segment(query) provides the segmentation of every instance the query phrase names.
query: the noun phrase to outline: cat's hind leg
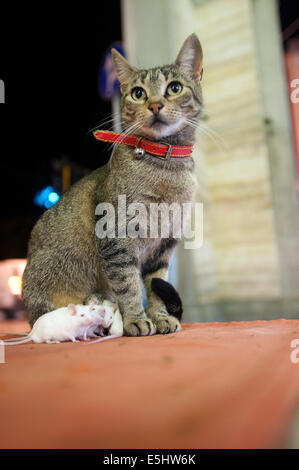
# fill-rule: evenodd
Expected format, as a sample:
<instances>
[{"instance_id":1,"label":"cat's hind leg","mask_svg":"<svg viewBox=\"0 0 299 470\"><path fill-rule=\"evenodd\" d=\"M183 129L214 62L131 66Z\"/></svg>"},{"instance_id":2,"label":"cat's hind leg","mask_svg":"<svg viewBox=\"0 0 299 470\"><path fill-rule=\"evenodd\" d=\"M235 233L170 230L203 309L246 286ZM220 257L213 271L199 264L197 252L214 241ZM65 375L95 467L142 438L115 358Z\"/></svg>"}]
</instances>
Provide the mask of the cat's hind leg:
<instances>
[{"instance_id":1,"label":"cat's hind leg","mask_svg":"<svg viewBox=\"0 0 299 470\"><path fill-rule=\"evenodd\" d=\"M148 305L146 311L147 314L151 319L156 327L158 333L164 334L173 333L181 329L179 320L168 313L165 303L156 295L152 289L152 278L159 278L165 280L168 278L169 263L175 246L177 242L175 239L170 238L168 239L162 239L160 244L155 253L142 264L142 275L146 289Z\"/></svg>"}]
</instances>

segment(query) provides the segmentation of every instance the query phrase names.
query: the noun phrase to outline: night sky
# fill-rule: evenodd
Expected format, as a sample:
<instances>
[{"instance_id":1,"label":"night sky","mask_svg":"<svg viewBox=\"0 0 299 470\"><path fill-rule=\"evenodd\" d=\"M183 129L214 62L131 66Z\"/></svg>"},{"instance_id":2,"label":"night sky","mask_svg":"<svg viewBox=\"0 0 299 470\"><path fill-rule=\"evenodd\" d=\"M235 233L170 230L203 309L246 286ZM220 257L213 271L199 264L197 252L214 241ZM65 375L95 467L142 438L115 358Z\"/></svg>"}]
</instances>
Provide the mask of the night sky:
<instances>
[{"instance_id":1,"label":"night sky","mask_svg":"<svg viewBox=\"0 0 299 470\"><path fill-rule=\"evenodd\" d=\"M33 205L33 197L37 190L52 183L52 161L65 156L82 167L92 170L105 163L109 154L104 152L103 144L94 141L88 132L110 113L110 104L99 97L97 89L98 70L102 58L108 46L121 38L120 1L110 0L106 2L83 3L79 9L74 2L62 3L66 6L55 6L55 2L26 5L13 4L9 10L1 5L0 54L0 78L5 81L6 104L0 106L0 162L1 168L0 259L26 256L28 238L33 225L43 210ZM279 0L283 30L298 17L298 8L295 1Z\"/></svg>"},{"instance_id":2,"label":"night sky","mask_svg":"<svg viewBox=\"0 0 299 470\"><path fill-rule=\"evenodd\" d=\"M0 107L1 214L0 259L11 257L25 257L27 241L33 223L43 211L33 205L33 198L36 191L51 183L51 161L66 156L72 161L85 168L92 170L105 163L109 155L104 153L102 144L94 141L88 131L111 112L110 102L105 102L99 97L97 89L98 71L101 60L108 46L113 42L121 39L120 2L108 0L110 2L98 2L79 8L70 3L69 7L55 7L55 3L41 3L39 8L31 6L24 2L26 7L15 6L14 10L1 9L0 52L0 78L5 81L6 103Z\"/></svg>"},{"instance_id":3,"label":"night sky","mask_svg":"<svg viewBox=\"0 0 299 470\"><path fill-rule=\"evenodd\" d=\"M286 28L292 23L299 17L299 9L298 2L297 2L293 0L279 0L279 9L282 31ZM298 31L294 34L298 35Z\"/></svg>"}]
</instances>

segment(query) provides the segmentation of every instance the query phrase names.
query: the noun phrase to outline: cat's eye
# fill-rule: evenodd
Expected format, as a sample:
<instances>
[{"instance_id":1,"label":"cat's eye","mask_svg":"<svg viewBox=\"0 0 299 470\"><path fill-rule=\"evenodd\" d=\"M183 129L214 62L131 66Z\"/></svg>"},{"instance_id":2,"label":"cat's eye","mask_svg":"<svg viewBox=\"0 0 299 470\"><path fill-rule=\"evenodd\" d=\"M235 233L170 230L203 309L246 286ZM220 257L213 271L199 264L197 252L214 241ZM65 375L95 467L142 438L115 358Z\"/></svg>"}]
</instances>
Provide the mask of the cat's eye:
<instances>
[{"instance_id":1,"label":"cat's eye","mask_svg":"<svg viewBox=\"0 0 299 470\"><path fill-rule=\"evenodd\" d=\"M137 101L145 100L146 98L146 93L144 89L140 87L136 87L132 90L131 94L132 98Z\"/></svg>"},{"instance_id":2,"label":"cat's eye","mask_svg":"<svg viewBox=\"0 0 299 470\"><path fill-rule=\"evenodd\" d=\"M168 86L166 92L168 95L172 96L180 94L183 88L182 84L181 83L177 81L172 81Z\"/></svg>"}]
</instances>

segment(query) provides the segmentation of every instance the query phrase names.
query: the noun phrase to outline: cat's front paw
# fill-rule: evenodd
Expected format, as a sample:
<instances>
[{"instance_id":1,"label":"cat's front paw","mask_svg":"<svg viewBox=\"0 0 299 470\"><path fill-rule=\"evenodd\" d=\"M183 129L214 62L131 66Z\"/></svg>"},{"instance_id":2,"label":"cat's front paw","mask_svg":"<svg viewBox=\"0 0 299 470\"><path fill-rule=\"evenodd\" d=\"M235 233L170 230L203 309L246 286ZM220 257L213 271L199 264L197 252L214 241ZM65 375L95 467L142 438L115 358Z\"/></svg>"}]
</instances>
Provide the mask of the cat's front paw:
<instances>
[{"instance_id":1,"label":"cat's front paw","mask_svg":"<svg viewBox=\"0 0 299 470\"><path fill-rule=\"evenodd\" d=\"M155 314L155 315L151 317L156 327L157 333L163 334L167 334L176 332L180 330L181 326L179 320L173 316L169 315L163 315Z\"/></svg>"},{"instance_id":2,"label":"cat's front paw","mask_svg":"<svg viewBox=\"0 0 299 470\"><path fill-rule=\"evenodd\" d=\"M143 319L129 320L124 320L124 335L129 336L147 336L155 334L156 330L155 326L154 325L150 319L146 318L141 318Z\"/></svg>"}]
</instances>

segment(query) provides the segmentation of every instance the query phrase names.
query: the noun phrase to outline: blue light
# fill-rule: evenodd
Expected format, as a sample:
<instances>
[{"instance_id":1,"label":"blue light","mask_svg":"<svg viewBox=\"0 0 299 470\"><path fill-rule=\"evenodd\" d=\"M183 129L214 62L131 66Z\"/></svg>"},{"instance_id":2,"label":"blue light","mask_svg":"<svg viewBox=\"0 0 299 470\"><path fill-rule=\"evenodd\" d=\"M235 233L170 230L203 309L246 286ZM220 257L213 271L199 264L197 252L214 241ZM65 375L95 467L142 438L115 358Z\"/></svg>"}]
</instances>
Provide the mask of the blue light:
<instances>
[{"instance_id":1,"label":"blue light","mask_svg":"<svg viewBox=\"0 0 299 470\"><path fill-rule=\"evenodd\" d=\"M55 204L59 199L59 195L55 192L51 192L48 196L48 200L53 204Z\"/></svg>"},{"instance_id":2,"label":"blue light","mask_svg":"<svg viewBox=\"0 0 299 470\"><path fill-rule=\"evenodd\" d=\"M45 204L43 204L46 209L48 209L54 205L47 199L44 203Z\"/></svg>"},{"instance_id":3,"label":"blue light","mask_svg":"<svg viewBox=\"0 0 299 470\"><path fill-rule=\"evenodd\" d=\"M53 186L48 186L43 189L37 192L35 196L34 197L34 203L39 206L48 209L54 205L56 203L57 203L60 197L54 190Z\"/></svg>"}]
</instances>

